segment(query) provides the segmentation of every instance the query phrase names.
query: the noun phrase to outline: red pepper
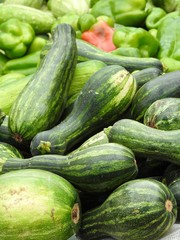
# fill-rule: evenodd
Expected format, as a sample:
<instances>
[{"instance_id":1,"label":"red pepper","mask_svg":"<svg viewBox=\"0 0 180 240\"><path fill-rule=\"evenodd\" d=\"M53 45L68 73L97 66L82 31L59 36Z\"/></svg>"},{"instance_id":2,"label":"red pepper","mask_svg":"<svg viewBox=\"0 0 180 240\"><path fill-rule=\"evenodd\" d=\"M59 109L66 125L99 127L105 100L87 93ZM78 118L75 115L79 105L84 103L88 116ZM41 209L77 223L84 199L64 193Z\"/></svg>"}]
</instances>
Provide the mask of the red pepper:
<instances>
[{"instance_id":1,"label":"red pepper","mask_svg":"<svg viewBox=\"0 0 180 240\"><path fill-rule=\"evenodd\" d=\"M108 25L105 21L99 20L97 23L93 24L93 26L88 30L83 32L81 37L83 40L88 42L103 50L107 52L109 52L116 49L116 47L113 42L112 40L113 32L114 34L114 29Z\"/></svg>"}]
</instances>

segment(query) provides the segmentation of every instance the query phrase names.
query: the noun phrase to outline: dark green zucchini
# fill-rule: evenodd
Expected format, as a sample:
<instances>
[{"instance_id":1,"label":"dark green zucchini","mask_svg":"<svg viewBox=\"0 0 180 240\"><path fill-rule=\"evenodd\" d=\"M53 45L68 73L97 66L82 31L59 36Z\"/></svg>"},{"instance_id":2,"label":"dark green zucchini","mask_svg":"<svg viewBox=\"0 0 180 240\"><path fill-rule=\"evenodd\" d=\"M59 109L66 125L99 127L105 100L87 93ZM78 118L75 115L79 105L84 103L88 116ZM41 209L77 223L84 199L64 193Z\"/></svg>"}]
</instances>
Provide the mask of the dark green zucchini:
<instances>
[{"instance_id":1,"label":"dark green zucchini","mask_svg":"<svg viewBox=\"0 0 180 240\"><path fill-rule=\"evenodd\" d=\"M125 68L129 71L132 72L136 70L139 70L151 67L155 67L161 69L159 70L163 70L163 67L161 61L156 58L144 58L134 57L120 56L113 54L105 52L90 44L80 39L76 39L77 46L78 52L78 60L80 61L84 61L92 59L94 59L102 61L108 65L120 65Z\"/></svg>"},{"instance_id":2,"label":"dark green zucchini","mask_svg":"<svg viewBox=\"0 0 180 240\"><path fill-rule=\"evenodd\" d=\"M100 206L86 212L82 216L82 221L80 230L78 236L82 239L92 239L90 240L104 239L110 237L114 239L131 240L158 240L166 233L167 233L175 222L177 217L177 206L176 201L172 193L166 185L154 179L137 179L135 180L131 180L121 185L113 192L107 198Z\"/></svg>"},{"instance_id":3,"label":"dark green zucchini","mask_svg":"<svg viewBox=\"0 0 180 240\"><path fill-rule=\"evenodd\" d=\"M106 143L95 146L93 146L75 153L65 156L54 154L48 154L37 156L30 158L22 160L14 159L8 159L4 165L2 171L3 173L14 170L21 169L40 169L50 171L55 173L65 178L79 189L83 191L93 193L100 192L104 192L114 190L118 186L126 181L133 179L136 177L138 171L134 155L132 151L124 146L114 143Z\"/></svg>"},{"instance_id":4,"label":"dark green zucchini","mask_svg":"<svg viewBox=\"0 0 180 240\"><path fill-rule=\"evenodd\" d=\"M180 222L180 177L178 178L177 178L172 182L171 182L169 186L168 186L170 190L173 194L176 200L177 204L177 222Z\"/></svg>"},{"instance_id":5,"label":"dark green zucchini","mask_svg":"<svg viewBox=\"0 0 180 240\"><path fill-rule=\"evenodd\" d=\"M125 145L129 148L138 156L146 157L150 157L175 163L175 164L180 165L180 130L176 130L166 131L152 128L132 119L123 119L116 122L110 129L108 133L108 137L110 142L114 142Z\"/></svg>"},{"instance_id":6,"label":"dark green zucchini","mask_svg":"<svg viewBox=\"0 0 180 240\"><path fill-rule=\"evenodd\" d=\"M163 176L163 182L167 185L168 185L175 180L175 179L180 177L180 165L175 164L171 163L165 170Z\"/></svg>"},{"instance_id":7,"label":"dark green zucchini","mask_svg":"<svg viewBox=\"0 0 180 240\"><path fill-rule=\"evenodd\" d=\"M128 71L117 65L112 65L110 66L106 66L98 71L89 78L75 102L72 110L66 118L53 128L39 133L35 136L31 142L31 151L32 155L35 155L49 153L66 154L71 151L75 145L79 144L102 129L117 120L122 113L127 109L131 102L136 90L136 82L132 76Z\"/></svg>"},{"instance_id":8,"label":"dark green zucchini","mask_svg":"<svg viewBox=\"0 0 180 240\"><path fill-rule=\"evenodd\" d=\"M137 84L137 87L138 89L142 86L147 82L159 76L163 73L162 70L162 69L154 67L149 67L151 68L147 68L140 70L136 71L135 70L132 74L136 80Z\"/></svg>"},{"instance_id":9,"label":"dark green zucchini","mask_svg":"<svg viewBox=\"0 0 180 240\"><path fill-rule=\"evenodd\" d=\"M1 173L2 167L4 163L5 163L7 159L12 158L23 158L23 156L21 152L15 147L7 143L1 142L0 143L0 175Z\"/></svg>"},{"instance_id":10,"label":"dark green zucchini","mask_svg":"<svg viewBox=\"0 0 180 240\"><path fill-rule=\"evenodd\" d=\"M144 84L136 93L133 99L131 107L131 111L132 115L135 120L142 121L145 112L150 105L154 102L159 99L171 97L175 97L179 98L180 96L180 70L177 70L177 71L166 73L151 80Z\"/></svg>"},{"instance_id":11,"label":"dark green zucchini","mask_svg":"<svg viewBox=\"0 0 180 240\"><path fill-rule=\"evenodd\" d=\"M39 132L50 128L57 124L62 114L66 104L69 87L72 79L76 64L77 54L75 32L71 26L67 24L60 24L55 29L53 33L53 42L50 49L41 61L38 69L16 100L13 105L9 114L9 127L15 138L18 142L29 141Z\"/></svg>"},{"instance_id":12,"label":"dark green zucchini","mask_svg":"<svg viewBox=\"0 0 180 240\"><path fill-rule=\"evenodd\" d=\"M143 122L146 125L155 128L163 130L173 130L180 129L180 98L164 98L162 99L156 100L156 101L152 103L146 111L144 115Z\"/></svg>"}]
</instances>

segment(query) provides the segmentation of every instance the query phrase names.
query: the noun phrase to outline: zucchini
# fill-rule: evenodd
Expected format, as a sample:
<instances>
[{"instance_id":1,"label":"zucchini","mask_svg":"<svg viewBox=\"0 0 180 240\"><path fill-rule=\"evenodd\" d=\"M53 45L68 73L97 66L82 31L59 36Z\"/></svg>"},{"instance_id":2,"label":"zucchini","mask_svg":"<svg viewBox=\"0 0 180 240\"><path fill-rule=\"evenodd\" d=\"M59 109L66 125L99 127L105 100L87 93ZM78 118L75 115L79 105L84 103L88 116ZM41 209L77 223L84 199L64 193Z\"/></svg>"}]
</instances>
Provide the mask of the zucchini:
<instances>
[{"instance_id":1,"label":"zucchini","mask_svg":"<svg viewBox=\"0 0 180 240\"><path fill-rule=\"evenodd\" d=\"M118 186L123 183L136 177L138 171L134 155L132 151L126 147L122 145L114 143L107 143L94 146L90 147L74 153L65 156L54 154L48 154L36 156L26 159L22 160L18 160L17 158L8 159L4 165L2 171L3 173L19 169L40 169L50 171L55 173L63 177L70 182L77 188L82 191L86 192L93 193L105 192L113 190Z\"/></svg>"},{"instance_id":2,"label":"zucchini","mask_svg":"<svg viewBox=\"0 0 180 240\"><path fill-rule=\"evenodd\" d=\"M1 194L0 203L0 214L1 218L0 225L0 240L11 240L15 239L22 240L66 240L79 230L81 215L81 210L79 198L77 191L68 181L57 175L47 171L32 169L20 170L7 173L0 176L0 190Z\"/></svg>"},{"instance_id":3,"label":"zucchini","mask_svg":"<svg viewBox=\"0 0 180 240\"><path fill-rule=\"evenodd\" d=\"M132 73L134 77L135 78L137 83L137 87L138 89L142 86L147 82L163 74L162 70L160 68L152 67L149 68L147 68L140 70L135 71Z\"/></svg>"},{"instance_id":4,"label":"zucchini","mask_svg":"<svg viewBox=\"0 0 180 240\"><path fill-rule=\"evenodd\" d=\"M136 93L133 99L131 107L131 113L134 119L140 121L142 121L144 114L148 107L155 101L159 99L170 97L180 97L180 70L177 70L177 71L166 73L151 80L144 84Z\"/></svg>"},{"instance_id":5,"label":"zucchini","mask_svg":"<svg viewBox=\"0 0 180 240\"><path fill-rule=\"evenodd\" d=\"M8 4L0 3L0 13L1 11L0 18L0 24L6 21L11 18L16 18L22 21L24 21L30 24L33 28L36 34L51 32L51 28L55 21L55 19L53 15L50 11L46 10L47 11L41 11L43 10L33 8L29 6L26 6L18 4Z\"/></svg>"},{"instance_id":6,"label":"zucchini","mask_svg":"<svg viewBox=\"0 0 180 240\"><path fill-rule=\"evenodd\" d=\"M66 118L53 128L38 133L31 141L31 151L32 155L35 155L49 153L66 154L70 151L72 151L74 147L84 141L89 137L101 130L106 126L112 123L118 119L121 113L123 113L129 106L136 90L136 83L131 74L120 66L116 65L112 65L110 66L106 66L91 76L82 89L81 93L76 100L72 110Z\"/></svg>"},{"instance_id":7,"label":"zucchini","mask_svg":"<svg viewBox=\"0 0 180 240\"><path fill-rule=\"evenodd\" d=\"M0 102L0 106L3 111L6 115L8 115L13 104L19 95L26 85L30 80L33 75L33 74L26 76L24 74L18 73L7 73L9 74L2 75L0 78L0 97L1 95Z\"/></svg>"},{"instance_id":8,"label":"zucchini","mask_svg":"<svg viewBox=\"0 0 180 240\"><path fill-rule=\"evenodd\" d=\"M72 27L67 24L60 24L55 28L53 36L53 43L47 54L41 60L39 67L31 79L16 100L13 105L9 114L9 126L10 130L13 134L16 141L23 142L28 142L39 132L50 128L56 125L62 114L66 104L69 87L75 70L77 55L77 51L75 37L75 33Z\"/></svg>"},{"instance_id":9,"label":"zucchini","mask_svg":"<svg viewBox=\"0 0 180 240\"><path fill-rule=\"evenodd\" d=\"M0 109L0 127L3 122L6 116L4 112Z\"/></svg>"},{"instance_id":10,"label":"zucchini","mask_svg":"<svg viewBox=\"0 0 180 240\"><path fill-rule=\"evenodd\" d=\"M10 158L23 158L23 156L21 152L15 147L7 143L1 142L0 143L0 172L1 174L2 167L6 160Z\"/></svg>"},{"instance_id":11,"label":"zucchini","mask_svg":"<svg viewBox=\"0 0 180 240\"><path fill-rule=\"evenodd\" d=\"M125 145L129 148L138 156L146 157L150 157L175 163L175 164L180 165L180 130L166 131L152 128L132 119L123 119L114 123L110 129L108 133L108 137L110 142L114 142Z\"/></svg>"},{"instance_id":12,"label":"zucchini","mask_svg":"<svg viewBox=\"0 0 180 240\"><path fill-rule=\"evenodd\" d=\"M177 222L180 222L180 190L179 192L180 186L180 177L178 178L177 178L172 182L171 182L169 186L168 186L170 190L173 194L176 200L177 204Z\"/></svg>"},{"instance_id":13,"label":"zucchini","mask_svg":"<svg viewBox=\"0 0 180 240\"><path fill-rule=\"evenodd\" d=\"M164 98L162 99L156 100L156 101L152 103L146 111L144 115L143 121L145 125L155 128L163 130L173 130L180 129L180 98Z\"/></svg>"},{"instance_id":14,"label":"zucchini","mask_svg":"<svg viewBox=\"0 0 180 240\"><path fill-rule=\"evenodd\" d=\"M160 61L156 58L144 58L134 57L120 56L102 51L93 45L86 42L80 39L76 39L77 46L78 50L78 60L80 61L84 61L92 59L94 59L102 61L108 65L119 65L125 68L130 72L132 72L136 70L139 70L151 67L155 67L161 69L159 70L163 70L163 67Z\"/></svg>"},{"instance_id":15,"label":"zucchini","mask_svg":"<svg viewBox=\"0 0 180 240\"><path fill-rule=\"evenodd\" d=\"M176 164L171 163L165 170L163 176L163 182L167 185L168 185L176 179L180 177L180 166Z\"/></svg>"},{"instance_id":16,"label":"zucchini","mask_svg":"<svg viewBox=\"0 0 180 240\"><path fill-rule=\"evenodd\" d=\"M166 233L167 233L174 223L177 217L177 207L175 199L168 187L162 183L156 180L146 178L148 179L139 179L131 180L123 184L116 189L107 198L101 205L82 214L82 224L78 236L82 239L89 239L93 240L111 237L114 239L133 240L141 239L142 240L157 240Z\"/></svg>"}]
</instances>

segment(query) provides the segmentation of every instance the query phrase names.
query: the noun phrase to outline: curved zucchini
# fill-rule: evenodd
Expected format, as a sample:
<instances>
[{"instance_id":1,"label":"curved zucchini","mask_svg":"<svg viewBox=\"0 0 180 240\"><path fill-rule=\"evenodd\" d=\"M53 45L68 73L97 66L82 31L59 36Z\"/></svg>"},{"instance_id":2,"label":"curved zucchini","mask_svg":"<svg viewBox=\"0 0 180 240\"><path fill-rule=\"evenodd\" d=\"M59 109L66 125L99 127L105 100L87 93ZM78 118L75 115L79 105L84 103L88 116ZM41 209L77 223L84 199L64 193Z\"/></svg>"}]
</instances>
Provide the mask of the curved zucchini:
<instances>
[{"instance_id":1,"label":"curved zucchini","mask_svg":"<svg viewBox=\"0 0 180 240\"><path fill-rule=\"evenodd\" d=\"M177 222L179 222L180 220L180 190L179 192L180 186L180 177L176 179L171 183L170 184L169 186L168 186L170 190L173 194L176 200L177 204Z\"/></svg>"},{"instance_id":2,"label":"curved zucchini","mask_svg":"<svg viewBox=\"0 0 180 240\"><path fill-rule=\"evenodd\" d=\"M80 61L84 61L92 59L94 59L102 61L108 65L119 65L125 68L130 72L137 70L139 70L151 67L155 67L161 69L159 70L163 70L163 67L161 61L156 58L144 58L134 57L120 56L113 54L105 52L90 44L80 39L76 39L77 46L78 50L78 60Z\"/></svg>"},{"instance_id":3,"label":"curved zucchini","mask_svg":"<svg viewBox=\"0 0 180 240\"><path fill-rule=\"evenodd\" d=\"M177 71L166 73L151 80L144 84L136 93L133 99L131 107L131 113L134 119L140 121L142 121L142 119L148 107L155 101L159 99L170 97L180 97L180 70L177 70Z\"/></svg>"},{"instance_id":4,"label":"curved zucchini","mask_svg":"<svg viewBox=\"0 0 180 240\"><path fill-rule=\"evenodd\" d=\"M165 98L157 100L156 101L152 103L146 111L144 115L144 119L143 120L144 124L151 127L163 130L173 130L180 129L180 98Z\"/></svg>"},{"instance_id":5,"label":"curved zucchini","mask_svg":"<svg viewBox=\"0 0 180 240\"><path fill-rule=\"evenodd\" d=\"M23 142L30 141L39 132L50 128L57 124L64 110L68 92L75 68L77 57L77 51L75 37L75 33L72 27L67 24L60 24L55 29L53 37L53 43L47 54L43 57L37 70L31 79L25 87L14 103L9 114L9 126L10 130L13 134L16 141Z\"/></svg>"},{"instance_id":6,"label":"curved zucchini","mask_svg":"<svg viewBox=\"0 0 180 240\"><path fill-rule=\"evenodd\" d=\"M123 119L116 122L111 128L108 134L109 141L118 143L128 147L133 151L136 155L144 157L153 157L153 158L166 160L174 163L180 166L180 130L166 131L152 128L141 123L137 121L129 119Z\"/></svg>"},{"instance_id":7,"label":"curved zucchini","mask_svg":"<svg viewBox=\"0 0 180 240\"><path fill-rule=\"evenodd\" d=\"M111 237L114 239L133 240L158 240L170 229L175 222L177 217L177 206L176 201L172 193L167 186L160 182L159 181L147 178L148 179L139 179L131 180L123 184L116 189L107 198L100 206L86 212L82 216L82 221L79 233L80 239L92 239L90 240L105 239Z\"/></svg>"},{"instance_id":8,"label":"curved zucchini","mask_svg":"<svg viewBox=\"0 0 180 240\"><path fill-rule=\"evenodd\" d=\"M35 136L31 142L31 151L32 155L35 155L48 153L67 154L75 145L80 143L97 132L101 130L106 126L112 123L118 119L121 113L123 113L129 106L136 90L136 83L131 74L120 66L116 65L110 65L112 66L107 66L101 69L91 76L84 86L74 105L72 110L66 118L53 128L39 133Z\"/></svg>"},{"instance_id":9,"label":"curved zucchini","mask_svg":"<svg viewBox=\"0 0 180 240\"><path fill-rule=\"evenodd\" d=\"M92 193L99 192L104 192L114 190L118 186L128 180L133 179L136 177L138 171L134 155L132 151L126 147L119 144L113 143L106 143L95 146L90 147L86 149L71 154L67 156L58 155L54 154L49 154L37 156L30 158L22 160L14 159L8 159L4 165L2 171L3 173L14 170L21 169L40 169L50 171L55 173L63 177L74 185L79 189L83 191Z\"/></svg>"}]
</instances>

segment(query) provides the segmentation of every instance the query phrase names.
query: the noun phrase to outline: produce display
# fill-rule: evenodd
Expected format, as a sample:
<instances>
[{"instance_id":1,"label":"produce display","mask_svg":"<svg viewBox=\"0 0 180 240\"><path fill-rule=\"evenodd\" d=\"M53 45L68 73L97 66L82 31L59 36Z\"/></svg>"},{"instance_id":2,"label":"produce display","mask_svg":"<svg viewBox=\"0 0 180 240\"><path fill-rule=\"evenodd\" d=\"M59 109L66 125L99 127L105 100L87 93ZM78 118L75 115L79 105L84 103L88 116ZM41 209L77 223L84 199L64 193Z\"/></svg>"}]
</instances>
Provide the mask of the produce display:
<instances>
[{"instance_id":1,"label":"produce display","mask_svg":"<svg viewBox=\"0 0 180 240\"><path fill-rule=\"evenodd\" d=\"M107 239L128 240L160 240L169 234L174 226L180 224L180 47L180 0L54 0L0 0L0 193L0 240L103 240Z\"/></svg>"}]
</instances>

